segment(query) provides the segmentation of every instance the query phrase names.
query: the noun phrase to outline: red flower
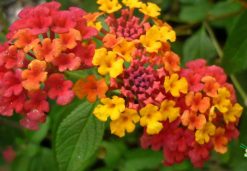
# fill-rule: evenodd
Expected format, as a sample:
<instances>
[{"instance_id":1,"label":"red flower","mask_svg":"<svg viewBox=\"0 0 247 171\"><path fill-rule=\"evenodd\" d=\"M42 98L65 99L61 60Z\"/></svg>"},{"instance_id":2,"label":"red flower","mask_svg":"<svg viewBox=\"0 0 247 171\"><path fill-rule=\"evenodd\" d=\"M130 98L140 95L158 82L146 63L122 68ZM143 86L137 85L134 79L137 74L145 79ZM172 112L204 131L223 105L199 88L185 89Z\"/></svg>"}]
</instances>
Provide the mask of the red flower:
<instances>
[{"instance_id":1,"label":"red flower","mask_svg":"<svg viewBox=\"0 0 247 171\"><path fill-rule=\"evenodd\" d=\"M47 90L48 88L48 94L49 98L56 100L57 104L61 105L65 105L69 103L73 100L74 94L72 90L71 89L73 85L73 84L70 80L66 80L64 79L64 75L55 73L56 74L52 74L47 80L45 84L46 88Z\"/></svg>"},{"instance_id":2,"label":"red flower","mask_svg":"<svg viewBox=\"0 0 247 171\"><path fill-rule=\"evenodd\" d=\"M88 68L92 66L92 61L95 51L95 47L96 47L94 43L89 44L89 45L78 43L76 47L74 48L72 52L74 53L76 57L80 57L81 61L82 68Z\"/></svg>"},{"instance_id":3,"label":"red flower","mask_svg":"<svg viewBox=\"0 0 247 171\"><path fill-rule=\"evenodd\" d=\"M80 58L75 56L75 54L71 53L67 54L65 53L61 53L58 57L53 60L53 64L58 67L59 71L62 72L66 71L67 70L71 70L69 71L75 70L79 68L81 63L81 59Z\"/></svg>"},{"instance_id":4,"label":"red flower","mask_svg":"<svg viewBox=\"0 0 247 171\"><path fill-rule=\"evenodd\" d=\"M56 33L64 33L68 32L70 28L73 28L76 24L76 22L72 20L72 17L71 12L67 11L59 11L57 12L52 14L53 23L51 27L51 30Z\"/></svg>"},{"instance_id":5,"label":"red flower","mask_svg":"<svg viewBox=\"0 0 247 171\"><path fill-rule=\"evenodd\" d=\"M18 68L15 72L9 71L4 74L0 83L1 88L0 89L2 90L1 94L5 97L9 97L13 95L17 96L21 94L23 90L23 88L21 78L21 72L23 72L19 69Z\"/></svg>"},{"instance_id":6,"label":"red flower","mask_svg":"<svg viewBox=\"0 0 247 171\"><path fill-rule=\"evenodd\" d=\"M47 95L45 91L41 90L39 90L35 91L29 92L29 100L25 102L25 110L29 112L30 111L35 110L39 110L41 112L48 112L49 110L49 104L47 100Z\"/></svg>"}]
</instances>

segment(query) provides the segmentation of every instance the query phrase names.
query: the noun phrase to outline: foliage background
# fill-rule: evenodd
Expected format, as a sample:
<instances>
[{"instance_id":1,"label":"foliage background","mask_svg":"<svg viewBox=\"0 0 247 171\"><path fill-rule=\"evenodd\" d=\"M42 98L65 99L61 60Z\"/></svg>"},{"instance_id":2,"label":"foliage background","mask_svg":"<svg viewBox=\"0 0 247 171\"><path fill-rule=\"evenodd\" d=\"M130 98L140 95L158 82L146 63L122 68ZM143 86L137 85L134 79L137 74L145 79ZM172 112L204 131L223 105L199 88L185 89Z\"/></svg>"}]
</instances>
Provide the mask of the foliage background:
<instances>
[{"instance_id":1,"label":"foliage background","mask_svg":"<svg viewBox=\"0 0 247 171\"><path fill-rule=\"evenodd\" d=\"M10 165L6 165L0 155L0 171L10 170L17 171L54 171L58 170L75 171L87 170L104 171L184 171L191 170L234 171L245 171L247 167L247 160L244 156L244 150L240 148L240 144L247 144L247 114L246 110L247 102L247 82L246 80L247 74L247 0L152 0L162 8L162 13L161 18L173 26L177 33L177 41L172 46L173 50L180 55L183 65L186 61L198 58L204 58L211 64L221 65L229 75L229 81L233 82L237 91L240 103L245 107L239 126L240 132L240 136L239 140L230 143L228 152L224 155L220 155L213 152L211 158L205 165L204 169L194 169L192 165L187 161L171 167L164 167L161 162L163 153L140 149L138 137L141 135L141 128L134 133L129 135L122 139L117 138L105 131L103 142L97 141L91 142L90 140L100 140L103 135L104 126L88 114L92 110L93 106L83 102L76 101L67 107L63 108L57 106L53 107L46 122L38 132L30 132L19 127L17 120L17 116L11 119L0 117L0 152L9 145L13 146L17 153L17 159ZM17 13L24 6L37 4L42 2L37 0L0 0L0 42L4 41L10 23L14 21ZM87 11L94 11L97 9L96 0L60 0L64 9L73 5L84 8ZM68 78L75 79L86 76L90 71L85 72L67 73ZM96 146L99 146L93 156L84 156L95 150ZM82 114L77 112L83 110L89 111ZM83 130L79 132L76 130Z\"/></svg>"}]
</instances>

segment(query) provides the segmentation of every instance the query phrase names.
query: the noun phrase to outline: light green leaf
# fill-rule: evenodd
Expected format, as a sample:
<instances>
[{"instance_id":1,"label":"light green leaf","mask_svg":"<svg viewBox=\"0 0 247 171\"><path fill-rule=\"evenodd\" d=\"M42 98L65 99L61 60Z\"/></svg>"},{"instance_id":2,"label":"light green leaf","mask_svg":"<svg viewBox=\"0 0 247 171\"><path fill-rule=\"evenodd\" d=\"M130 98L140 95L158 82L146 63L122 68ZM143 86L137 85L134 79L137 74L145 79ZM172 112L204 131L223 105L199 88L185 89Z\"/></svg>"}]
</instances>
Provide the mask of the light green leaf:
<instances>
[{"instance_id":1,"label":"light green leaf","mask_svg":"<svg viewBox=\"0 0 247 171\"><path fill-rule=\"evenodd\" d=\"M83 101L75 106L74 109L70 111L66 118L64 118L58 128L55 140L55 149L56 157L59 167L61 171L81 171L85 162L94 154L98 147L102 139L104 130L104 124L96 119L91 113L94 108L95 104L91 104L87 101Z\"/></svg>"}]
</instances>

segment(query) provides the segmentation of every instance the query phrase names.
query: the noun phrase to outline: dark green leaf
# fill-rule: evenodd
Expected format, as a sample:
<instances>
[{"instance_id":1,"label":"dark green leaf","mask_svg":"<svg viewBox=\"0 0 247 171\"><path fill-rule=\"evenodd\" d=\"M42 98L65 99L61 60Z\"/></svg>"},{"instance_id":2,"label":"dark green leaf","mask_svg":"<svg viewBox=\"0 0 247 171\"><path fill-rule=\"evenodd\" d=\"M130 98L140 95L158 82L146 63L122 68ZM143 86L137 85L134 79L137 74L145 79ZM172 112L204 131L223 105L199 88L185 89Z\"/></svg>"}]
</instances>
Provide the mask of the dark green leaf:
<instances>
[{"instance_id":1,"label":"dark green leaf","mask_svg":"<svg viewBox=\"0 0 247 171\"><path fill-rule=\"evenodd\" d=\"M183 63L189 61L189 60L193 60L199 58L203 58L209 61L216 55L216 50L206 32L204 27L202 27L202 28L186 41L183 50L183 55L182 59Z\"/></svg>"},{"instance_id":2,"label":"dark green leaf","mask_svg":"<svg viewBox=\"0 0 247 171\"><path fill-rule=\"evenodd\" d=\"M179 15L180 20L190 23L194 23L202 21L206 18L208 12L211 7L210 3L206 0L204 0L199 3L193 4L195 5L183 6Z\"/></svg>"},{"instance_id":3,"label":"dark green leaf","mask_svg":"<svg viewBox=\"0 0 247 171\"><path fill-rule=\"evenodd\" d=\"M247 43L247 24L246 20L247 16L247 12L244 12L234 27L227 41L226 45L224 49L224 57L222 62L224 67L228 73L234 73L242 71L242 70L247 69Z\"/></svg>"},{"instance_id":4,"label":"dark green leaf","mask_svg":"<svg viewBox=\"0 0 247 171\"><path fill-rule=\"evenodd\" d=\"M64 118L58 128L57 133L55 140L55 147L56 157L61 171L81 171L85 162L94 154L98 147L102 139L104 130L104 123L99 121L92 115L92 111L95 105L90 103L86 101L82 101L82 102L75 106L75 108L71 111L69 113L66 118Z\"/></svg>"}]
</instances>

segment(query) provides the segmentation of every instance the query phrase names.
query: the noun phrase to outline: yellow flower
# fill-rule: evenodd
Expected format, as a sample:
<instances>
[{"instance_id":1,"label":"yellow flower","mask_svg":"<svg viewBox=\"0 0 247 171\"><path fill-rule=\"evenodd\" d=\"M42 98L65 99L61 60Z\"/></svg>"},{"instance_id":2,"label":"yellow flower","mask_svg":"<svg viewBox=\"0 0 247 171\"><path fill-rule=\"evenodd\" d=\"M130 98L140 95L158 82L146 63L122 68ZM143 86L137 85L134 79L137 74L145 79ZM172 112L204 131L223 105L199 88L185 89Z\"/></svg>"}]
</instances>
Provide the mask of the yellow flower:
<instances>
[{"instance_id":1,"label":"yellow flower","mask_svg":"<svg viewBox=\"0 0 247 171\"><path fill-rule=\"evenodd\" d=\"M126 108L124 112L122 113L121 113L120 117L116 120L110 122L110 125L111 133L116 135L120 137L126 136L125 135L125 131L129 133L133 132L135 128L135 123L139 122L140 118L136 110L132 109Z\"/></svg>"},{"instance_id":2,"label":"yellow flower","mask_svg":"<svg viewBox=\"0 0 247 171\"><path fill-rule=\"evenodd\" d=\"M169 119L169 122L172 122L177 119L177 118L180 114L179 115L180 109L179 107L175 107L175 102L172 100L164 100L161 104L160 111L163 117L163 120L165 120Z\"/></svg>"},{"instance_id":3,"label":"yellow flower","mask_svg":"<svg viewBox=\"0 0 247 171\"><path fill-rule=\"evenodd\" d=\"M216 108L221 112L223 113L227 112L230 105L231 105L230 96L230 92L226 89L228 88L222 87L224 88L220 88L219 87L217 96L213 99L213 103Z\"/></svg>"},{"instance_id":4,"label":"yellow flower","mask_svg":"<svg viewBox=\"0 0 247 171\"><path fill-rule=\"evenodd\" d=\"M179 79L179 78L178 74L175 73L170 76L171 77L167 76L165 77L164 86L164 87L166 91L167 92L171 92L172 96L177 97L181 96L180 95L180 91L182 93L187 93L188 89L188 84L187 80L183 77Z\"/></svg>"},{"instance_id":5,"label":"yellow flower","mask_svg":"<svg viewBox=\"0 0 247 171\"><path fill-rule=\"evenodd\" d=\"M123 72L123 66L124 60L122 59L117 59L117 55L116 52L111 51L107 52L106 48L100 48L95 51L95 54L92 61L93 65L98 66L99 66L98 71L101 75L105 75L109 73L110 77L115 78Z\"/></svg>"},{"instance_id":6,"label":"yellow flower","mask_svg":"<svg viewBox=\"0 0 247 171\"><path fill-rule=\"evenodd\" d=\"M147 133L151 135L159 133L163 127L162 123L158 121L162 121L162 119L163 119L161 114L158 110L158 107L151 104L149 104L140 110L141 119L140 120L140 125L144 127L145 125L147 128Z\"/></svg>"},{"instance_id":7,"label":"yellow flower","mask_svg":"<svg viewBox=\"0 0 247 171\"><path fill-rule=\"evenodd\" d=\"M125 61L130 62L132 59L132 55L136 48L135 49L135 44L132 42L128 42L128 41L124 39L118 43L113 49L113 51L117 53L119 56L123 57Z\"/></svg>"},{"instance_id":8,"label":"yellow flower","mask_svg":"<svg viewBox=\"0 0 247 171\"><path fill-rule=\"evenodd\" d=\"M131 9L134 8L140 8L141 7L143 3L138 0L123 0L122 2L123 4Z\"/></svg>"},{"instance_id":9,"label":"yellow flower","mask_svg":"<svg viewBox=\"0 0 247 171\"><path fill-rule=\"evenodd\" d=\"M110 116L111 120L115 120L119 118L121 113L125 110L125 102L123 98L120 98L114 95L112 99L109 98L105 98L101 99L101 103L103 104L99 104L94 110L93 113L99 120L103 121L107 121L108 116L109 118Z\"/></svg>"},{"instance_id":10,"label":"yellow flower","mask_svg":"<svg viewBox=\"0 0 247 171\"><path fill-rule=\"evenodd\" d=\"M122 8L122 5L117 1L119 0L97 0L97 5L98 3L100 5L99 9L104 12L109 13L107 14L113 13L117 11Z\"/></svg>"},{"instance_id":11,"label":"yellow flower","mask_svg":"<svg viewBox=\"0 0 247 171\"><path fill-rule=\"evenodd\" d=\"M159 16L160 14L161 9L155 4L150 2L149 2L146 4L143 3L140 9L140 11L144 14L153 18L155 18Z\"/></svg>"},{"instance_id":12,"label":"yellow flower","mask_svg":"<svg viewBox=\"0 0 247 171\"><path fill-rule=\"evenodd\" d=\"M159 39L163 42L167 42L168 40L172 42L174 42L176 39L176 35L175 31L171 28L167 26L162 26L160 29L161 38Z\"/></svg>"},{"instance_id":13,"label":"yellow flower","mask_svg":"<svg viewBox=\"0 0 247 171\"><path fill-rule=\"evenodd\" d=\"M102 23L99 21L96 20L104 13L100 12L96 12L94 13L89 13L83 16L83 19L84 17L87 21L87 26L96 28L99 32L102 28Z\"/></svg>"},{"instance_id":14,"label":"yellow flower","mask_svg":"<svg viewBox=\"0 0 247 171\"><path fill-rule=\"evenodd\" d=\"M236 122L239 117L240 119L241 113L242 115L243 108L240 104L236 103L233 107L232 105L227 112L223 114L224 119L227 124L230 122Z\"/></svg>"},{"instance_id":15,"label":"yellow flower","mask_svg":"<svg viewBox=\"0 0 247 171\"><path fill-rule=\"evenodd\" d=\"M144 47L145 47L147 52L151 52L149 53L156 52L156 54L161 47L162 47L162 43L160 41L160 36L161 38L160 32L160 28L155 25L149 29L146 33L146 35L142 35L140 38L140 41Z\"/></svg>"},{"instance_id":16,"label":"yellow flower","mask_svg":"<svg viewBox=\"0 0 247 171\"><path fill-rule=\"evenodd\" d=\"M202 129L197 130L195 134L195 137L196 141L200 144L208 143L210 139L210 136L213 136L215 133L216 128L214 124L210 122L207 122Z\"/></svg>"}]
</instances>

